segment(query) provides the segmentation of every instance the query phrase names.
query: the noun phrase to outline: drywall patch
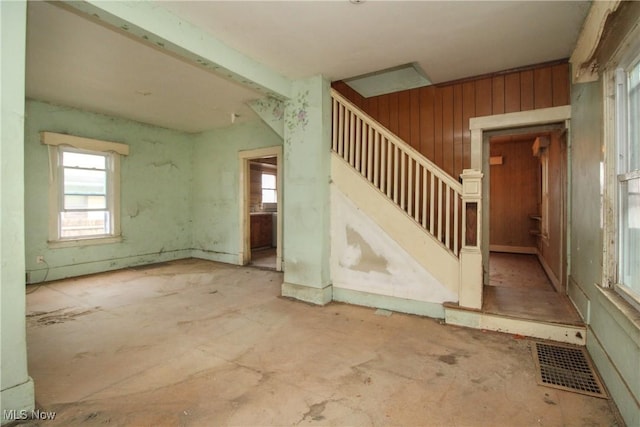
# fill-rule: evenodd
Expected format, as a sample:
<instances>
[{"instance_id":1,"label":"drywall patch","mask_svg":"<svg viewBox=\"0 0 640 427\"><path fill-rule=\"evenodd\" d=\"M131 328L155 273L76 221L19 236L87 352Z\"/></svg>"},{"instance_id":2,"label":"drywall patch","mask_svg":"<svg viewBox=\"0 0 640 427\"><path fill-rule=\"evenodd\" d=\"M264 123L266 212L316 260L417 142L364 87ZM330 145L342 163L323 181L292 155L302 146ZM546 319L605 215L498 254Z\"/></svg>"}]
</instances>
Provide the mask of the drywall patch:
<instances>
[{"instance_id":1,"label":"drywall patch","mask_svg":"<svg viewBox=\"0 0 640 427\"><path fill-rule=\"evenodd\" d=\"M430 272L425 269L379 226L340 191L335 185L331 185L331 275L334 288L344 289L417 301L441 304L446 301L457 301L457 296L437 280Z\"/></svg>"},{"instance_id":2,"label":"drywall patch","mask_svg":"<svg viewBox=\"0 0 640 427\"><path fill-rule=\"evenodd\" d=\"M387 269L388 265L388 261L383 257L378 255L359 233L350 226L347 226L346 231L347 245L344 256L340 261L341 265L344 267L363 272L378 272L384 274L389 274Z\"/></svg>"}]
</instances>

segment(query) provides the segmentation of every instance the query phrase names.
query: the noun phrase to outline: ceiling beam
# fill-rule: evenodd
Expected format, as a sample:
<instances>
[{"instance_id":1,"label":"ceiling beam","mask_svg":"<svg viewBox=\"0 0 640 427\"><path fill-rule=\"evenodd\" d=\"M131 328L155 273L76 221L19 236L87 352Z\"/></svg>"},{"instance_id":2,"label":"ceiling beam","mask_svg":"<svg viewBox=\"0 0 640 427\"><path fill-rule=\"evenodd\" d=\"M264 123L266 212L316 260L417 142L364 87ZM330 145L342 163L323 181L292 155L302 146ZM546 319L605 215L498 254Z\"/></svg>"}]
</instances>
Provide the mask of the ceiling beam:
<instances>
[{"instance_id":1,"label":"ceiling beam","mask_svg":"<svg viewBox=\"0 0 640 427\"><path fill-rule=\"evenodd\" d=\"M84 1L65 1L64 5L72 10L78 11L97 21L107 24L171 54L212 71L221 76L269 96L284 100L289 98L291 93L291 81L282 75L241 53L229 47L213 36L165 9L161 4L147 1L133 1L121 2L88 0Z\"/></svg>"}]
</instances>

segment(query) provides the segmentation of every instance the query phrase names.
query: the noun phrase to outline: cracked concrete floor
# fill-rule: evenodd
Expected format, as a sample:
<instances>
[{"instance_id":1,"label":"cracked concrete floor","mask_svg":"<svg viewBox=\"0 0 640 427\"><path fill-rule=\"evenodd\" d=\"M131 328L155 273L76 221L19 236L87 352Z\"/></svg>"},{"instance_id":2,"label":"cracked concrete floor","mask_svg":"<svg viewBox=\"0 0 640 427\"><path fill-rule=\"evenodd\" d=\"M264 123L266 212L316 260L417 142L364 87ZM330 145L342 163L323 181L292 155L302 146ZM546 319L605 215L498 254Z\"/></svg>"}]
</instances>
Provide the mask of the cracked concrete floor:
<instances>
[{"instance_id":1,"label":"cracked concrete floor","mask_svg":"<svg viewBox=\"0 0 640 427\"><path fill-rule=\"evenodd\" d=\"M529 341L511 336L442 325L436 320L396 313L380 317L374 309L335 303L317 307L279 297L281 273L189 259L136 270L130 269L27 287L27 314L29 371L35 382L37 404L41 410L57 412L54 421L29 421L28 426L196 426L233 425L244 426L289 425L546 426L620 425L610 401L537 385Z\"/></svg>"}]
</instances>

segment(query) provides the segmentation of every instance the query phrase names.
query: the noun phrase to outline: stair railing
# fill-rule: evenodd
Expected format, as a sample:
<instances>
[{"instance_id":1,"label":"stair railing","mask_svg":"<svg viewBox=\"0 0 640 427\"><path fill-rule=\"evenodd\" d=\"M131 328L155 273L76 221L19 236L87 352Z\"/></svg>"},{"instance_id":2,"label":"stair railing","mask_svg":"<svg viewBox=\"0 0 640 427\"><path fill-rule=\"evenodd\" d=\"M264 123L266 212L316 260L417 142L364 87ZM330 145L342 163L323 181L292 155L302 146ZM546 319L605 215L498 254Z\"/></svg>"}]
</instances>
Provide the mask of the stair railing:
<instances>
[{"instance_id":1,"label":"stair railing","mask_svg":"<svg viewBox=\"0 0 640 427\"><path fill-rule=\"evenodd\" d=\"M332 89L333 107L332 150L357 171L375 187L436 239L455 256L459 256L462 240L463 227L462 208L462 185L436 165L358 108L339 93Z\"/></svg>"}]
</instances>

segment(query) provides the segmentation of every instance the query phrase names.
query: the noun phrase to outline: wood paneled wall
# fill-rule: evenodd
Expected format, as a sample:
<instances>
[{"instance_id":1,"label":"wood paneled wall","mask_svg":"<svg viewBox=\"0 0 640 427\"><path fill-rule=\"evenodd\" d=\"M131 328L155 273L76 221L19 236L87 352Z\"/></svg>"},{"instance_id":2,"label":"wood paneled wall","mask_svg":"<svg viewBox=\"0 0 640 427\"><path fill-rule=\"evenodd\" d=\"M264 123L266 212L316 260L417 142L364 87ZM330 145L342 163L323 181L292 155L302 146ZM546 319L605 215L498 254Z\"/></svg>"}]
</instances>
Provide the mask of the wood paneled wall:
<instances>
[{"instance_id":1,"label":"wood paneled wall","mask_svg":"<svg viewBox=\"0 0 640 427\"><path fill-rule=\"evenodd\" d=\"M469 118L566 105L570 103L570 79L568 62L564 61L559 63L547 64L536 67L425 87L368 98L364 98L343 82L334 82L332 86L368 114L408 143L448 173L457 179L464 168L470 168L470 141Z\"/></svg>"},{"instance_id":2,"label":"wood paneled wall","mask_svg":"<svg viewBox=\"0 0 640 427\"><path fill-rule=\"evenodd\" d=\"M490 152L492 157L501 157L503 163L491 166L490 175L490 245L500 247L502 251L512 247L515 252L526 247L534 251L537 246L537 237L529 232L539 228L540 223L530 218L531 215L540 215L539 199L540 195L540 163L538 158L533 155L531 148L534 141L532 139L523 141L499 142L490 142Z\"/></svg>"}]
</instances>

